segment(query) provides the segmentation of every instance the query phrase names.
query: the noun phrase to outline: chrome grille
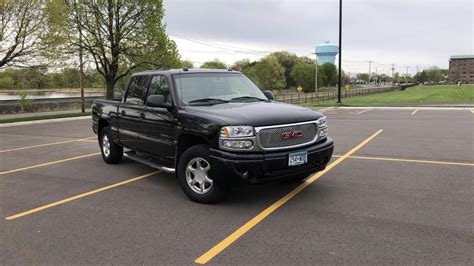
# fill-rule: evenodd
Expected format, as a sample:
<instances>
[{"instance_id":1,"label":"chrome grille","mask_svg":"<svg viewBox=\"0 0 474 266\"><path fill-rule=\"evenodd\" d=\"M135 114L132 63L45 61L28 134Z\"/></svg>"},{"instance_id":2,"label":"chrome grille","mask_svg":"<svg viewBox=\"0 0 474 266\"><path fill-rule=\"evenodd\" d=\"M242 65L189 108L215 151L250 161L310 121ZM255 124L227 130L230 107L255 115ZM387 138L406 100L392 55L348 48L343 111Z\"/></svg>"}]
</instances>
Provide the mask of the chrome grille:
<instances>
[{"instance_id":1,"label":"chrome grille","mask_svg":"<svg viewBox=\"0 0 474 266\"><path fill-rule=\"evenodd\" d=\"M264 149L278 149L295 146L299 146L311 143L315 141L318 133L318 125L314 122L310 122L308 123L303 123L288 125L265 127L263 127L258 130L257 136L259 145ZM282 133L288 132L292 132L294 131L300 131L302 134L302 136L296 138L282 139Z\"/></svg>"}]
</instances>

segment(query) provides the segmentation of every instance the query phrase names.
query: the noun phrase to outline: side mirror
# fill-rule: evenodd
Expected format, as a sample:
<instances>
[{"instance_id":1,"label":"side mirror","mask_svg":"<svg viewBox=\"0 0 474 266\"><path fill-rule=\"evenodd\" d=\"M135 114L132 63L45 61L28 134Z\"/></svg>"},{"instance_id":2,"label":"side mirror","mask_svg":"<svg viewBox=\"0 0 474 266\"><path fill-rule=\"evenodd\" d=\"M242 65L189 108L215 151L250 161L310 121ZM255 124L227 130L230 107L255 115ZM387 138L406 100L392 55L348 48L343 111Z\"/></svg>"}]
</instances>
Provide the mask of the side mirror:
<instances>
[{"instance_id":1,"label":"side mirror","mask_svg":"<svg viewBox=\"0 0 474 266\"><path fill-rule=\"evenodd\" d=\"M171 106L167 103L165 103L165 99L163 95L149 95L146 100L146 106L151 107L159 107L166 108Z\"/></svg>"},{"instance_id":2,"label":"side mirror","mask_svg":"<svg viewBox=\"0 0 474 266\"><path fill-rule=\"evenodd\" d=\"M272 101L274 100L274 96L271 90L267 90L263 91L264 95L270 100Z\"/></svg>"}]
</instances>

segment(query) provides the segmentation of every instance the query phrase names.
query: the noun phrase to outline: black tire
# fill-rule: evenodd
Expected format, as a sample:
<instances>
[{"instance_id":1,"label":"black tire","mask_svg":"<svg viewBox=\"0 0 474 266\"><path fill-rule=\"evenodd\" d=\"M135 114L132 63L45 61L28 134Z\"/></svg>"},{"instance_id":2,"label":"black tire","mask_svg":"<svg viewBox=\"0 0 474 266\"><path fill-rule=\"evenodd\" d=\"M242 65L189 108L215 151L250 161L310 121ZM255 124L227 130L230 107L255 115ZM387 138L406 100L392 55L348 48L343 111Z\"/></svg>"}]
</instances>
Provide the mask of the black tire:
<instances>
[{"instance_id":1,"label":"black tire","mask_svg":"<svg viewBox=\"0 0 474 266\"><path fill-rule=\"evenodd\" d=\"M198 192L201 188L201 184L200 180L203 180L202 175L204 170L200 169L198 171L198 164L204 168L208 168L207 173L203 174L208 178L204 178L204 180L212 180L212 177L208 175L209 170L211 166L209 162L209 149L207 145L200 144L202 145L196 145L189 148L183 153L179 161L177 169L177 174L178 180L183 191L192 201L207 204L217 203L224 198L226 189L221 185L219 185L214 182L210 186L207 182L209 181L203 181L204 187L203 191ZM197 171L195 176L191 170L187 172L188 164ZM188 180L193 180L197 183L192 185ZM188 173L191 177L188 179ZM206 162L209 167L206 167Z\"/></svg>"},{"instance_id":2,"label":"black tire","mask_svg":"<svg viewBox=\"0 0 474 266\"><path fill-rule=\"evenodd\" d=\"M110 164L116 164L120 162L123 156L123 147L118 145L114 142L110 132L110 127L106 127L101 130L101 132L99 140L99 144L103 160L107 163ZM108 149L103 146L108 144ZM107 138L107 140L104 139Z\"/></svg>"}]
</instances>

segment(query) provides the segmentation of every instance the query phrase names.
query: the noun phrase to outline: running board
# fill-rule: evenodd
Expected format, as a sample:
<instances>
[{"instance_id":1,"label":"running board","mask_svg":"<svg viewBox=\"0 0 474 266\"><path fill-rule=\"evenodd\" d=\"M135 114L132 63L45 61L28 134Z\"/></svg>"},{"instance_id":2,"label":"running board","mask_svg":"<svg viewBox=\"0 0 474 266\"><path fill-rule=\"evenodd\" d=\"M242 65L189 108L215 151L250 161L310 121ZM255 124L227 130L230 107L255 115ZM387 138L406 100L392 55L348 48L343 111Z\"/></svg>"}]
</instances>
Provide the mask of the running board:
<instances>
[{"instance_id":1,"label":"running board","mask_svg":"<svg viewBox=\"0 0 474 266\"><path fill-rule=\"evenodd\" d=\"M168 173L175 173L175 169L167 167L162 166L152 161L151 162L152 158L145 158L138 155L137 155L135 151L126 151L125 153L124 151L124 156L132 160L146 165L150 167L155 168Z\"/></svg>"}]
</instances>

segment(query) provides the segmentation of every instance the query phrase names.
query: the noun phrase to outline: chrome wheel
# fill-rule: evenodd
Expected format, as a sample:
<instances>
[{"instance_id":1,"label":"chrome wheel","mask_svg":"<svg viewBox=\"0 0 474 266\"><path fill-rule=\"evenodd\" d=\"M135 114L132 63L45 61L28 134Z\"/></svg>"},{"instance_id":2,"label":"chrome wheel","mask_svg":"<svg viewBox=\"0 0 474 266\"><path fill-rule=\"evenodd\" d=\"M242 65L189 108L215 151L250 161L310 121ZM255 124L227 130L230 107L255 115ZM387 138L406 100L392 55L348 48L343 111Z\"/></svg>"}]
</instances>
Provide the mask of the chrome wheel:
<instances>
[{"instance_id":1,"label":"chrome wheel","mask_svg":"<svg viewBox=\"0 0 474 266\"><path fill-rule=\"evenodd\" d=\"M107 134L104 134L102 140L102 150L104 154L104 156L108 158L110 154L110 142L108 138Z\"/></svg>"},{"instance_id":2,"label":"chrome wheel","mask_svg":"<svg viewBox=\"0 0 474 266\"><path fill-rule=\"evenodd\" d=\"M202 194L206 193L211 189L213 185L213 181L209 178L208 173L210 168L210 164L204 158L197 157L190 160L186 168L186 180L189 186L195 193Z\"/></svg>"}]
</instances>

